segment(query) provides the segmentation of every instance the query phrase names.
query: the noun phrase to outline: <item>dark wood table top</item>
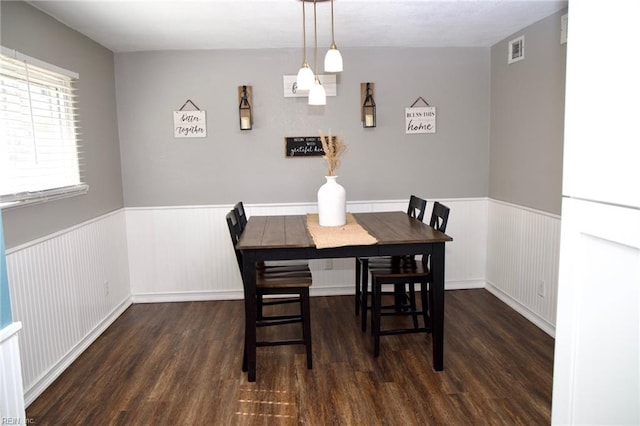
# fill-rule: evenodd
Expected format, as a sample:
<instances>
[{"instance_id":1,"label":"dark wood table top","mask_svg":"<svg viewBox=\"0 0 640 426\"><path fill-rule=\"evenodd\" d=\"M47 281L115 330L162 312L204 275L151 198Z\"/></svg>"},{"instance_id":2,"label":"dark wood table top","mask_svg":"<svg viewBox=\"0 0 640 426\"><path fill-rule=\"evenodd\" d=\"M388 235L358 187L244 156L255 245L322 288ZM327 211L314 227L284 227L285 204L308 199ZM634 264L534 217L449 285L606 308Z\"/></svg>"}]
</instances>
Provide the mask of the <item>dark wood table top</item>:
<instances>
[{"instance_id":1,"label":"dark wood table top","mask_svg":"<svg viewBox=\"0 0 640 426\"><path fill-rule=\"evenodd\" d=\"M281 216L252 216L249 221L238 244L237 249L242 250L250 250L288 248L314 248L315 244L306 227L306 215L285 215ZM354 217L359 224L378 240L378 245L413 244L438 243L452 241L451 237L415 219L411 218L404 212L383 212L353 213Z\"/></svg>"}]
</instances>

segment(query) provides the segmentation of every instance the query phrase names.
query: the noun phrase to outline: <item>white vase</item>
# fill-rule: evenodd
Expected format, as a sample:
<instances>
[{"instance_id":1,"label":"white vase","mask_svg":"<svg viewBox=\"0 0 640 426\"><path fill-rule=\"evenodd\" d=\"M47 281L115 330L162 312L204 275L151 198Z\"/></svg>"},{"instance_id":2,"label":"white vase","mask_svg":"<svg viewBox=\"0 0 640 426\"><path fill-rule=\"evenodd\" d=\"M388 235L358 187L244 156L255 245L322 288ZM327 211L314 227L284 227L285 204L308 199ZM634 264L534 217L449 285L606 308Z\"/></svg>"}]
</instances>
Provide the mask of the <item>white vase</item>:
<instances>
[{"instance_id":1,"label":"white vase","mask_svg":"<svg viewBox=\"0 0 640 426\"><path fill-rule=\"evenodd\" d=\"M325 176L327 182L321 186L317 193L318 202L319 226L342 226L346 224L346 191L336 180L338 176Z\"/></svg>"}]
</instances>

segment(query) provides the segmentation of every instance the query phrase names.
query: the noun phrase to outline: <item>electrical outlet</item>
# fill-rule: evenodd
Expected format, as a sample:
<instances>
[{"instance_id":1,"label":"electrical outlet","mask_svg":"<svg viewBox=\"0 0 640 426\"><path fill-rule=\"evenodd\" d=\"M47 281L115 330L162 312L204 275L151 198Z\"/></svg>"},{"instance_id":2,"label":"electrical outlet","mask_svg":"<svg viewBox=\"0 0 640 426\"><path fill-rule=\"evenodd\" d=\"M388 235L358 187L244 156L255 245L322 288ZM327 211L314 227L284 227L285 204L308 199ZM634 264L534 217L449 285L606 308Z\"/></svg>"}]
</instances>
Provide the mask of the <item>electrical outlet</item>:
<instances>
[{"instance_id":1,"label":"electrical outlet","mask_svg":"<svg viewBox=\"0 0 640 426\"><path fill-rule=\"evenodd\" d=\"M545 281L543 280L538 280L537 288L537 292L538 296L543 297L547 296L546 295L546 290Z\"/></svg>"},{"instance_id":2,"label":"electrical outlet","mask_svg":"<svg viewBox=\"0 0 640 426\"><path fill-rule=\"evenodd\" d=\"M326 270L332 270L333 268L333 264L332 259L325 259L324 268Z\"/></svg>"},{"instance_id":3,"label":"electrical outlet","mask_svg":"<svg viewBox=\"0 0 640 426\"><path fill-rule=\"evenodd\" d=\"M104 293L105 297L110 295L109 294L110 289L109 287L109 283L108 281L104 281L103 285L104 287Z\"/></svg>"}]
</instances>

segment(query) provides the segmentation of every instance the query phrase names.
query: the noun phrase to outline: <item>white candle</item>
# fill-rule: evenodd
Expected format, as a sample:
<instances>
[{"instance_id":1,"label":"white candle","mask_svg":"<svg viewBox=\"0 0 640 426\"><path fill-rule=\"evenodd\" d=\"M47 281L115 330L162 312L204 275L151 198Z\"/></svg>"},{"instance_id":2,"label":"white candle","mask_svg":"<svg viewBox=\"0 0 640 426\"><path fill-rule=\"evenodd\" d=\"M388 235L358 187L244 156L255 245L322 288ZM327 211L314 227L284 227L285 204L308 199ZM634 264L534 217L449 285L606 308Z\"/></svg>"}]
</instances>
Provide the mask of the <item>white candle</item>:
<instances>
[{"instance_id":1,"label":"white candle","mask_svg":"<svg viewBox=\"0 0 640 426\"><path fill-rule=\"evenodd\" d=\"M251 126L249 117L241 117L241 129L246 130L246 129L250 129Z\"/></svg>"},{"instance_id":2,"label":"white candle","mask_svg":"<svg viewBox=\"0 0 640 426\"><path fill-rule=\"evenodd\" d=\"M372 114L369 114L365 115L365 126L368 127L372 127L373 125L373 116Z\"/></svg>"}]
</instances>

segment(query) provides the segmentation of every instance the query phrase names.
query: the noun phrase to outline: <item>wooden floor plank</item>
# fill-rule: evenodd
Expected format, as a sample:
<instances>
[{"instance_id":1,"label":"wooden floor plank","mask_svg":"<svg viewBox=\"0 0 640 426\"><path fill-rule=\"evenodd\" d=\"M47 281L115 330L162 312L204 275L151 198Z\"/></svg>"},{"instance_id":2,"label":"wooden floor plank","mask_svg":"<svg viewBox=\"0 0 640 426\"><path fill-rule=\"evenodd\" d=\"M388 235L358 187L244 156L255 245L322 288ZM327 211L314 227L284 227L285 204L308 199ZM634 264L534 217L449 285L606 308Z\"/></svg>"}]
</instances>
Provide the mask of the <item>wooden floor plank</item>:
<instances>
[{"instance_id":1,"label":"wooden floor plank","mask_svg":"<svg viewBox=\"0 0 640 426\"><path fill-rule=\"evenodd\" d=\"M550 424L553 354L554 340L485 290L447 291L445 314L445 370L437 373L432 368L431 335L421 334L382 336L380 358L372 358L372 336L360 331L359 318L353 315L353 296L313 297L311 301L314 368L307 371L303 347L267 347L257 349L257 383L249 383L241 370L243 329L243 301L195 302L133 305L104 332L27 410L27 416L38 425L133 424L315 425L346 424L388 425L463 424ZM300 333L293 325L287 332Z\"/></svg>"}]
</instances>

